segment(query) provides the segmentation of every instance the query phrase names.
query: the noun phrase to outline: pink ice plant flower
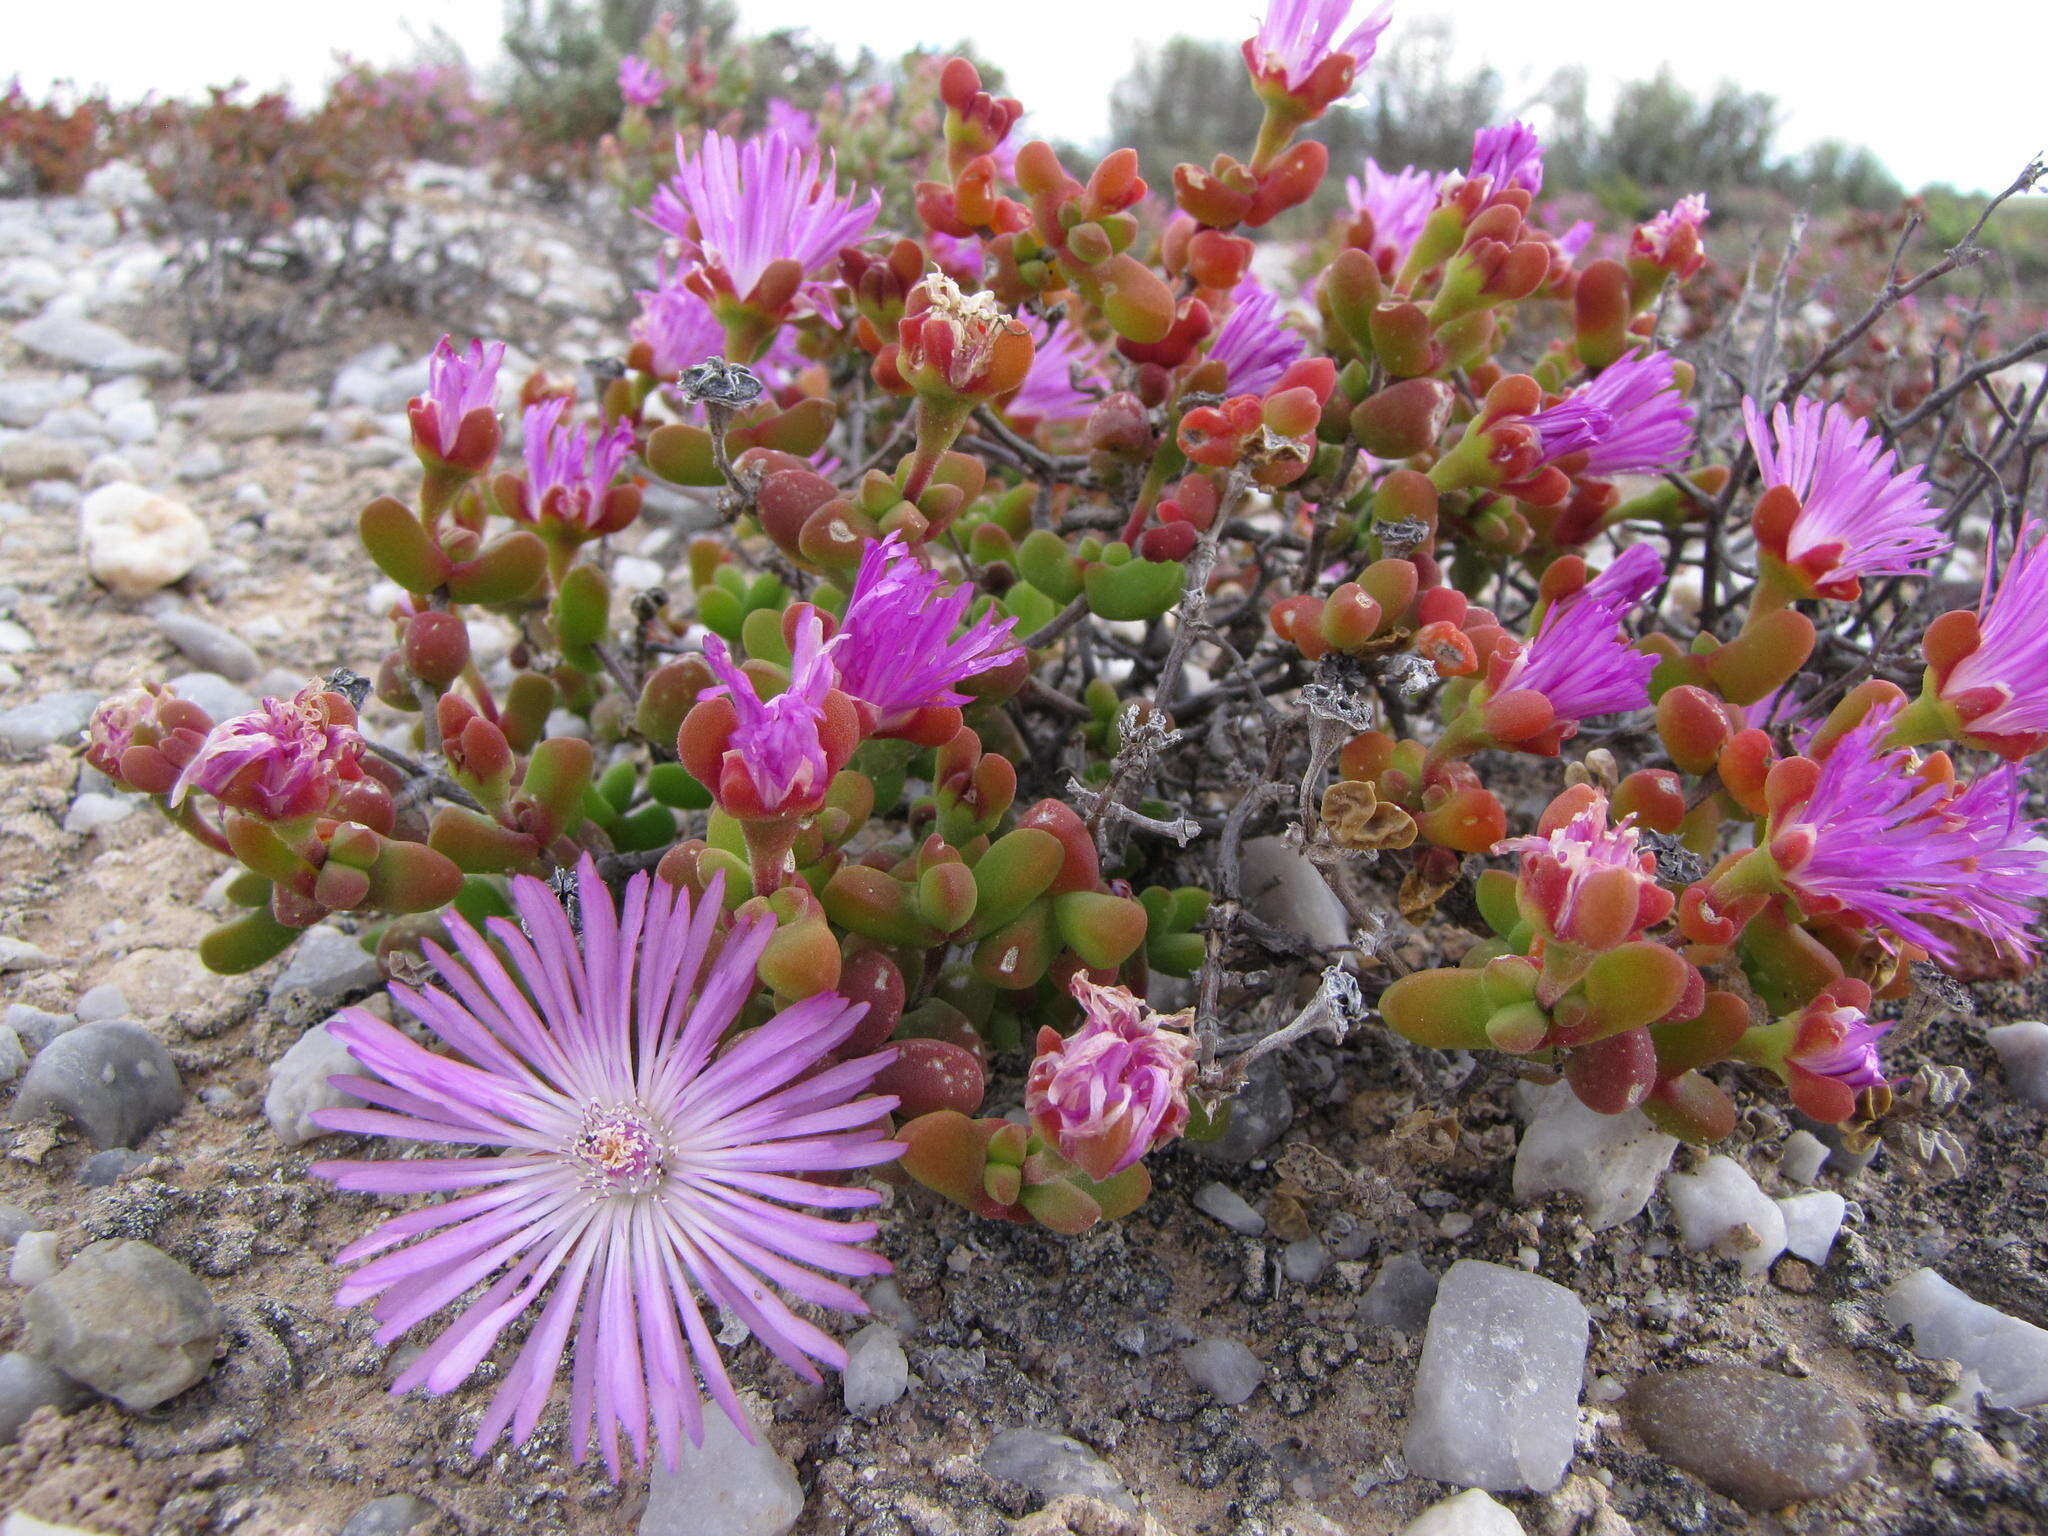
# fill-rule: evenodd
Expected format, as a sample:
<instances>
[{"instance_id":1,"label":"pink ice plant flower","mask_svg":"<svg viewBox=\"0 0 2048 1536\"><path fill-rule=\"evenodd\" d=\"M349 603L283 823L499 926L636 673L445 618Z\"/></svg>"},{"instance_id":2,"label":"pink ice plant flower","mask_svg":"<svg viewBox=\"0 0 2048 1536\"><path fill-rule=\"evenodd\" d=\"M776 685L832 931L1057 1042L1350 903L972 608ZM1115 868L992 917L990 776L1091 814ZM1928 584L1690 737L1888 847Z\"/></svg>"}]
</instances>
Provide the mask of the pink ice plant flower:
<instances>
[{"instance_id":1,"label":"pink ice plant flower","mask_svg":"<svg viewBox=\"0 0 2048 1536\"><path fill-rule=\"evenodd\" d=\"M662 281L654 289L637 292L641 312L630 325L633 339L647 344L653 372L669 378L723 351L727 339L724 328L703 298L682 284Z\"/></svg>"},{"instance_id":2,"label":"pink ice plant flower","mask_svg":"<svg viewBox=\"0 0 2048 1536\"><path fill-rule=\"evenodd\" d=\"M810 277L867 233L880 208L880 197L838 192L833 157L799 143L787 130L772 129L740 141L709 131L695 154L678 138L678 172L655 195L644 217L675 240L686 260L707 270L721 289L746 300L773 262L789 260Z\"/></svg>"},{"instance_id":3,"label":"pink ice plant flower","mask_svg":"<svg viewBox=\"0 0 2048 1536\"><path fill-rule=\"evenodd\" d=\"M1307 351L1304 337L1287 324L1279 298L1252 277L1246 277L1232 291L1232 307L1211 342L1206 358L1225 364L1227 390L1231 395L1264 394Z\"/></svg>"},{"instance_id":4,"label":"pink ice plant flower","mask_svg":"<svg viewBox=\"0 0 2048 1536\"><path fill-rule=\"evenodd\" d=\"M2041 827L2024 816L2024 786L2010 765L1967 784L1919 772L1912 751L1880 747L1896 713L1896 705L1877 709L1837 740L1822 760L1813 791L1772 816L1767 847L1784 885L1811 915L1847 911L1946 962L1955 959L1955 946L1941 926L1952 925L1978 932L1998 947L2027 958L2034 952L2035 903L2048 895L2048 849L2038 845Z\"/></svg>"},{"instance_id":5,"label":"pink ice plant flower","mask_svg":"<svg viewBox=\"0 0 2048 1536\"><path fill-rule=\"evenodd\" d=\"M1971 737L2031 737L2048 732L2048 526L2030 518L2021 528L2002 573L1986 575L1977 616L1978 646L1950 668L1939 687L1940 698L1956 708Z\"/></svg>"},{"instance_id":6,"label":"pink ice plant flower","mask_svg":"<svg viewBox=\"0 0 2048 1536\"><path fill-rule=\"evenodd\" d=\"M498 372L507 348L503 341L487 344L474 338L466 350L457 350L450 336L443 335L428 359L428 386L414 413L415 427L426 440L436 445L444 458L455 454L462 424L472 411L493 409L496 400Z\"/></svg>"},{"instance_id":7,"label":"pink ice plant flower","mask_svg":"<svg viewBox=\"0 0 2048 1536\"><path fill-rule=\"evenodd\" d=\"M757 988L755 967L776 926L767 914L736 919L719 943L722 875L700 896L636 873L618 905L587 854L578 867L576 919L539 879L516 876L510 893L520 921L491 917L482 932L451 911L444 920L454 951L426 945L441 985L390 990L435 1041L430 1047L358 1007L328 1026L363 1069L332 1081L365 1106L324 1109L314 1117L327 1130L458 1148L452 1157L320 1161L311 1171L346 1190L383 1196L453 1196L390 1218L336 1255L355 1269L338 1291L341 1306L370 1302L385 1345L448 1308L460 1310L393 1380L392 1392L448 1393L467 1381L517 1322L539 1309L484 1411L473 1445L480 1456L505 1432L522 1444L537 1426L569 1353L569 1430L573 1459L583 1461L593 1437L616 1478L622 1432L637 1462L647 1458L650 1420L663 1459L674 1468L683 1438L704 1443L703 1391L752 1440L704 1306L729 1309L770 1352L807 1380L820 1380L814 1361L843 1369L845 1349L784 1299L857 1315L868 1307L836 1276L871 1277L891 1267L862 1246L877 1226L816 1214L875 1205L875 1192L821 1178L888 1162L903 1150L881 1128L894 1098L863 1096L893 1051L832 1064L866 1009L831 992L815 994L736 1036L729 1034Z\"/></svg>"},{"instance_id":8,"label":"pink ice plant flower","mask_svg":"<svg viewBox=\"0 0 2048 1536\"><path fill-rule=\"evenodd\" d=\"M1188 1090L1194 1077L1196 1041L1186 1030L1192 1011L1162 1018L1124 986L1098 984L1076 974L1070 988L1083 1010L1080 1025L1067 1037L1048 1027L1041 1029L1026 1086L1026 1109L1040 1136L1094 1180L1106 1180L1138 1162L1149 1150L1183 1134L1189 1119Z\"/></svg>"},{"instance_id":9,"label":"pink ice plant flower","mask_svg":"<svg viewBox=\"0 0 2048 1536\"><path fill-rule=\"evenodd\" d=\"M1940 514L1918 469L1902 470L1868 427L1841 406L1800 397L1790 409L1778 404L1767 420L1755 401L1746 397L1741 410L1765 487L1786 487L1797 497L1798 507L1785 518L1768 516L1760 504L1758 540L1768 553L1810 583L1821 596L1850 596L1853 583L1868 575L1907 575L1949 547L1949 541L1932 526Z\"/></svg>"},{"instance_id":10,"label":"pink ice plant flower","mask_svg":"<svg viewBox=\"0 0 2048 1536\"><path fill-rule=\"evenodd\" d=\"M1795 1050L1787 1058L1789 1066L1812 1075L1832 1079L1856 1094L1888 1082L1877 1043L1892 1029L1891 1021L1873 1021L1862 1009L1824 997L1815 1001L1801 1017L1803 1035L1820 1043L1802 1051Z\"/></svg>"},{"instance_id":11,"label":"pink ice plant flower","mask_svg":"<svg viewBox=\"0 0 2048 1536\"><path fill-rule=\"evenodd\" d=\"M1539 431L1543 461L1550 462L1578 452L1586 456L1578 473L1599 477L1659 473L1682 466L1691 446L1694 411L1677 387L1671 356L1663 351L1635 352L1620 358L1557 404L1529 416L1528 423Z\"/></svg>"},{"instance_id":12,"label":"pink ice plant flower","mask_svg":"<svg viewBox=\"0 0 2048 1536\"><path fill-rule=\"evenodd\" d=\"M823 795L835 770L820 733L825 717L826 697L838 682L833 656L845 643L841 635L826 641L820 616L812 610L796 626L788 686L773 697L762 701L751 678L736 664L722 638L706 635L703 653L718 682L702 691L699 698L729 697L737 717L727 751L738 755L761 809L771 814L816 802Z\"/></svg>"},{"instance_id":13,"label":"pink ice plant flower","mask_svg":"<svg viewBox=\"0 0 2048 1536\"><path fill-rule=\"evenodd\" d=\"M897 532L866 546L841 628L833 641L839 687L874 715L874 730L885 733L903 727L921 708L965 705L970 699L954 686L962 680L1015 661L1023 652L1011 642L1016 621L991 609L961 630L973 593L970 587L948 582L922 564Z\"/></svg>"},{"instance_id":14,"label":"pink ice plant flower","mask_svg":"<svg viewBox=\"0 0 2048 1536\"><path fill-rule=\"evenodd\" d=\"M1034 341L1033 359L1024 381L1003 405L1005 414L1015 419L1054 424L1086 419L1107 386L1101 381L1102 350L1073 324L1050 325L1040 316L1027 313L1021 317Z\"/></svg>"},{"instance_id":15,"label":"pink ice plant flower","mask_svg":"<svg viewBox=\"0 0 2048 1536\"><path fill-rule=\"evenodd\" d=\"M1290 92L1301 90L1329 60L1341 58L1348 62L1339 96L1349 89L1350 77L1370 63L1380 36L1391 20L1391 7L1383 4L1347 30L1354 8L1354 0L1271 0L1255 36L1243 45L1247 63L1257 75L1281 83Z\"/></svg>"},{"instance_id":16,"label":"pink ice plant flower","mask_svg":"<svg viewBox=\"0 0 2048 1536\"><path fill-rule=\"evenodd\" d=\"M1541 192L1544 176L1542 144L1536 131L1525 123L1514 121L1506 124L1482 128L1475 134L1473 152L1465 179L1473 182L1486 176L1494 193L1520 187L1533 195Z\"/></svg>"},{"instance_id":17,"label":"pink ice plant flower","mask_svg":"<svg viewBox=\"0 0 2048 1536\"><path fill-rule=\"evenodd\" d=\"M1519 888L1524 902L1536 908L1548 933L1565 941L1605 949L1633 938L1670 914L1675 900L1657 881L1655 854L1641 847L1633 815L1609 826L1610 803L1604 794L1595 793L1583 807L1546 833L1508 839L1494 846L1494 855L1520 854ZM1618 910L1630 915L1625 932L1597 932L1581 912L1592 910L1603 924ZM1602 889L1623 881L1636 892L1634 907L1604 899Z\"/></svg>"},{"instance_id":18,"label":"pink ice plant flower","mask_svg":"<svg viewBox=\"0 0 2048 1536\"><path fill-rule=\"evenodd\" d=\"M1649 705L1648 680L1656 658L1633 649L1621 625L1661 581L1664 573L1662 558L1648 544L1629 545L1602 573L1577 592L1556 601L1544 615L1537 632L1492 685L1493 697L1518 688L1543 694L1560 722L1573 725L1590 717L1636 710Z\"/></svg>"},{"instance_id":19,"label":"pink ice plant flower","mask_svg":"<svg viewBox=\"0 0 2048 1536\"><path fill-rule=\"evenodd\" d=\"M294 820L323 812L341 783L361 777L359 762L366 748L349 702L318 683L310 683L291 698L265 697L255 710L220 722L212 729L172 786L168 802L175 806L194 790L210 795L234 809L271 821Z\"/></svg>"},{"instance_id":20,"label":"pink ice plant flower","mask_svg":"<svg viewBox=\"0 0 2048 1536\"><path fill-rule=\"evenodd\" d=\"M1345 187L1352 215L1369 215L1372 221L1374 255L1387 254L1395 267L1405 260L1434 207L1442 176L1410 165L1394 172L1382 168L1372 158L1366 157L1363 177L1347 177Z\"/></svg>"},{"instance_id":21,"label":"pink ice plant flower","mask_svg":"<svg viewBox=\"0 0 2048 1536\"><path fill-rule=\"evenodd\" d=\"M573 403L566 396L557 396L528 407L523 415L524 449L530 506L537 516L550 517L565 524L588 527L595 523L606 494L632 454L635 439L631 425L622 418L593 436L588 424L565 426L562 419Z\"/></svg>"},{"instance_id":22,"label":"pink ice plant flower","mask_svg":"<svg viewBox=\"0 0 2048 1536\"><path fill-rule=\"evenodd\" d=\"M1709 211L1705 193L1695 193L1680 198L1669 207L1637 227L1630 240L1630 257L1670 269L1682 278L1692 276L1705 261L1700 232L1708 217Z\"/></svg>"},{"instance_id":23,"label":"pink ice plant flower","mask_svg":"<svg viewBox=\"0 0 2048 1536\"><path fill-rule=\"evenodd\" d=\"M668 82L660 70L649 61L639 56L628 54L621 58L618 73L618 85L623 99L630 107L651 108L660 105L667 93Z\"/></svg>"},{"instance_id":24,"label":"pink ice plant flower","mask_svg":"<svg viewBox=\"0 0 2048 1536\"><path fill-rule=\"evenodd\" d=\"M778 133L800 148L808 150L815 147L818 141L818 126L813 114L780 97L770 99L766 106L766 127L771 132Z\"/></svg>"}]
</instances>

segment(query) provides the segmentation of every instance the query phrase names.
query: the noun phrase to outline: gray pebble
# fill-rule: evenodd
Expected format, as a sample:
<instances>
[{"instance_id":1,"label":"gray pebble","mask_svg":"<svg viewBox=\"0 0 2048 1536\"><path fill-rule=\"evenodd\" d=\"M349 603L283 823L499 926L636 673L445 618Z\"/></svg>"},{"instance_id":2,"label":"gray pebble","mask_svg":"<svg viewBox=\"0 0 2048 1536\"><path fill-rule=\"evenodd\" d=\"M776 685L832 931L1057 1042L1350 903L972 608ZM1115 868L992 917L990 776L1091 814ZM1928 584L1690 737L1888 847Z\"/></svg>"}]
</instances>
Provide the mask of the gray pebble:
<instances>
[{"instance_id":1,"label":"gray pebble","mask_svg":"<svg viewBox=\"0 0 2048 1536\"><path fill-rule=\"evenodd\" d=\"M28 1288L38 1285L57 1274L61 1268L58 1256L58 1236L53 1230L35 1230L23 1234L15 1241L10 1259L8 1276L11 1283L19 1287Z\"/></svg>"},{"instance_id":2,"label":"gray pebble","mask_svg":"<svg viewBox=\"0 0 2048 1536\"><path fill-rule=\"evenodd\" d=\"M21 1074L28 1062L28 1051L21 1038L15 1030L5 1025L0 1025L0 1083L11 1082Z\"/></svg>"},{"instance_id":3,"label":"gray pebble","mask_svg":"<svg viewBox=\"0 0 2048 1536\"><path fill-rule=\"evenodd\" d=\"M1369 1325L1391 1327L1410 1334L1420 1333L1426 1324L1437 1292L1438 1280L1414 1253L1397 1253L1384 1261L1360 1302L1360 1318Z\"/></svg>"},{"instance_id":4,"label":"gray pebble","mask_svg":"<svg viewBox=\"0 0 2048 1536\"><path fill-rule=\"evenodd\" d=\"M842 1375L843 1400L849 1413L869 1413L897 1402L907 1390L909 1375L908 1364L900 1337L885 1323L873 1323L857 1331L847 1343L849 1361Z\"/></svg>"},{"instance_id":5,"label":"gray pebble","mask_svg":"<svg viewBox=\"0 0 2048 1536\"><path fill-rule=\"evenodd\" d=\"M347 1049L323 1024L307 1031L269 1068L270 1080L264 1101L264 1113L281 1144L292 1148L327 1133L312 1118L320 1110L361 1104L362 1100L331 1085L333 1075L360 1073L361 1067Z\"/></svg>"},{"instance_id":6,"label":"gray pebble","mask_svg":"<svg viewBox=\"0 0 2048 1536\"><path fill-rule=\"evenodd\" d=\"M1075 1495L1096 1499L1133 1515L1139 1508L1114 1468L1083 1443L1070 1437L1031 1429L1015 1428L1000 1431L981 1455L980 1465L990 1476L1024 1486L1044 1503Z\"/></svg>"},{"instance_id":7,"label":"gray pebble","mask_svg":"<svg viewBox=\"0 0 2048 1536\"><path fill-rule=\"evenodd\" d=\"M1798 1380L1740 1363L1655 1373L1636 1382L1622 1402L1625 1420L1652 1451L1754 1511L1770 1511L1794 1502L1825 1498L1869 1474L1876 1462L1859 1413L1833 1390L1817 1379Z\"/></svg>"},{"instance_id":8,"label":"gray pebble","mask_svg":"<svg viewBox=\"0 0 2048 1536\"><path fill-rule=\"evenodd\" d=\"M63 830L74 835L88 835L126 819L138 809L139 801L127 797L87 792L75 797L63 820Z\"/></svg>"},{"instance_id":9,"label":"gray pebble","mask_svg":"<svg viewBox=\"0 0 2048 1536\"><path fill-rule=\"evenodd\" d=\"M784 1536L802 1514L804 1495L793 1469L756 1426L752 1445L745 1440L722 1410L706 1405L704 1445L694 1447L685 1436L680 1442L677 1469L671 1473L658 1457L654 1459L645 1511L638 1527L639 1536Z\"/></svg>"},{"instance_id":10,"label":"gray pebble","mask_svg":"<svg viewBox=\"0 0 2048 1536\"><path fill-rule=\"evenodd\" d=\"M97 691L67 690L53 693L0 712L0 748L19 756L31 755L47 747L75 737L85 729L102 696Z\"/></svg>"},{"instance_id":11,"label":"gray pebble","mask_svg":"<svg viewBox=\"0 0 2048 1536\"><path fill-rule=\"evenodd\" d=\"M307 930L290 952L285 967L270 986L269 1001L288 1023L305 1024L324 1017L351 995L375 986L382 978L376 957L362 948L354 938L329 925L318 925Z\"/></svg>"},{"instance_id":12,"label":"gray pebble","mask_svg":"<svg viewBox=\"0 0 2048 1536\"><path fill-rule=\"evenodd\" d=\"M27 1233L39 1229L40 1225L37 1219L22 1207L10 1204L0 1204L0 1245L10 1245Z\"/></svg>"},{"instance_id":13,"label":"gray pebble","mask_svg":"<svg viewBox=\"0 0 2048 1536\"><path fill-rule=\"evenodd\" d=\"M174 676L168 683L178 697L198 705L217 724L226 719L247 713L256 708L257 700L253 695L216 673L207 671L197 671Z\"/></svg>"},{"instance_id":14,"label":"gray pebble","mask_svg":"<svg viewBox=\"0 0 2048 1536\"><path fill-rule=\"evenodd\" d=\"M131 1010L119 986L109 983L92 987L78 997L74 1005L74 1011L80 1021L89 1023L129 1017Z\"/></svg>"},{"instance_id":15,"label":"gray pebble","mask_svg":"<svg viewBox=\"0 0 2048 1536\"><path fill-rule=\"evenodd\" d=\"M245 642L225 628L186 612L174 611L162 614L157 620L158 631L182 653L201 668L234 683L247 683L261 671L261 662L255 651Z\"/></svg>"},{"instance_id":16,"label":"gray pebble","mask_svg":"<svg viewBox=\"0 0 2048 1536\"><path fill-rule=\"evenodd\" d=\"M25 1004L10 1004L4 1013L4 1025L14 1030L29 1056L37 1054L59 1035L77 1027L81 1021L71 1014L45 1012Z\"/></svg>"},{"instance_id":17,"label":"gray pebble","mask_svg":"<svg viewBox=\"0 0 2048 1536\"><path fill-rule=\"evenodd\" d=\"M106 1021L81 1025L61 1035L38 1053L24 1076L10 1116L17 1122L54 1115L77 1122L98 1148L131 1147L151 1130L174 1117L183 1106L184 1094L176 1068L163 1044L149 1031L130 1021Z\"/></svg>"},{"instance_id":18,"label":"gray pebble","mask_svg":"<svg viewBox=\"0 0 2048 1536\"><path fill-rule=\"evenodd\" d=\"M1189 1377L1223 1404L1234 1405L1244 1402L1256 1391L1265 1375L1265 1366L1243 1343L1233 1338L1215 1336L1200 1339L1180 1351L1180 1360Z\"/></svg>"},{"instance_id":19,"label":"gray pebble","mask_svg":"<svg viewBox=\"0 0 2048 1536\"><path fill-rule=\"evenodd\" d=\"M152 1408L194 1385L210 1370L221 1332L220 1318L208 1289L190 1270L150 1244L129 1240L106 1240L90 1244L54 1277L33 1288L21 1303L32 1351L66 1374L137 1411Z\"/></svg>"},{"instance_id":20,"label":"gray pebble","mask_svg":"<svg viewBox=\"0 0 2048 1536\"><path fill-rule=\"evenodd\" d=\"M1228 1165L1241 1165L1267 1149L1290 1127L1295 1113L1293 1103L1277 1053L1262 1057L1250 1068L1246 1084L1230 1102L1229 1121L1222 1135L1207 1141L1188 1141L1183 1144L1202 1158Z\"/></svg>"},{"instance_id":21,"label":"gray pebble","mask_svg":"<svg viewBox=\"0 0 2048 1536\"><path fill-rule=\"evenodd\" d=\"M48 1406L63 1414L87 1401L92 1393L35 1357L15 1350L0 1354L0 1446L14 1444L24 1424L37 1409Z\"/></svg>"},{"instance_id":22,"label":"gray pebble","mask_svg":"<svg viewBox=\"0 0 2048 1536\"><path fill-rule=\"evenodd\" d=\"M1282 1253L1283 1268L1288 1278L1298 1284L1313 1284L1327 1269L1330 1257L1323 1245L1313 1237L1287 1244Z\"/></svg>"},{"instance_id":23,"label":"gray pebble","mask_svg":"<svg viewBox=\"0 0 2048 1536\"><path fill-rule=\"evenodd\" d=\"M359 1507L342 1526L339 1536L403 1536L435 1514L434 1506L409 1494L394 1494L375 1499Z\"/></svg>"},{"instance_id":24,"label":"gray pebble","mask_svg":"<svg viewBox=\"0 0 2048 1536\"><path fill-rule=\"evenodd\" d=\"M111 1148L94 1154L81 1165L78 1175L80 1185L90 1188L109 1187L132 1173L153 1163L156 1155L122 1148Z\"/></svg>"},{"instance_id":25,"label":"gray pebble","mask_svg":"<svg viewBox=\"0 0 2048 1536\"><path fill-rule=\"evenodd\" d=\"M1197 1189L1192 1202L1197 1208L1232 1230L1247 1236L1258 1236L1265 1231L1265 1219L1233 1190L1220 1183L1212 1182Z\"/></svg>"}]
</instances>

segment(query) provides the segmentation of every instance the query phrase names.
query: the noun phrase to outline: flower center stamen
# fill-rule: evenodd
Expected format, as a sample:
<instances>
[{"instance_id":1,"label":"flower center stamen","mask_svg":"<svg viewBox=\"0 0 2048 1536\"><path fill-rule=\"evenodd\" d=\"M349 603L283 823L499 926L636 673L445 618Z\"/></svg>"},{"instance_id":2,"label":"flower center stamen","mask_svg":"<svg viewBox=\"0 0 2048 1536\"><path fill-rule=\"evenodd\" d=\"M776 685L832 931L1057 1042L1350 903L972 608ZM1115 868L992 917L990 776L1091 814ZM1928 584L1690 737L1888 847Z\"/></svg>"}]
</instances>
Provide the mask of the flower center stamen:
<instances>
[{"instance_id":1,"label":"flower center stamen","mask_svg":"<svg viewBox=\"0 0 2048 1536\"><path fill-rule=\"evenodd\" d=\"M627 1109L591 1109L585 1116L583 1125L572 1145L572 1151L587 1172L589 1184L599 1193L641 1195L658 1186L664 1174L665 1147L640 1113Z\"/></svg>"}]
</instances>

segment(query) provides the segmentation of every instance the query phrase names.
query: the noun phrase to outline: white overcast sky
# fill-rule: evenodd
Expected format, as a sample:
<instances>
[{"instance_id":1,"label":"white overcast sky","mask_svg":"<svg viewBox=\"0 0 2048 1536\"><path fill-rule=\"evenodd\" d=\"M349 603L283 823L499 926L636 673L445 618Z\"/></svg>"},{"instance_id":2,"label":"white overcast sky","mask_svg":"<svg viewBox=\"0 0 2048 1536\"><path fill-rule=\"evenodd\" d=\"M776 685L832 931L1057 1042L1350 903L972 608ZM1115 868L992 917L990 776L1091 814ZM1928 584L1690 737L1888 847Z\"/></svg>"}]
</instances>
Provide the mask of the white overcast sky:
<instances>
[{"instance_id":1,"label":"white overcast sky","mask_svg":"<svg viewBox=\"0 0 2048 1536\"><path fill-rule=\"evenodd\" d=\"M1708 4L1645 4L1640 0L1396 0L1395 28L1421 16L1449 14L1466 59L1492 62L1514 82L1538 83L1562 63L1583 63L1596 89L1670 65L1685 83L1703 92L1725 77L1777 95L1786 112L1779 148L1791 150L1829 136L1869 145L1907 186L1946 180L1966 189L2002 188L2048 141L2048 17L2038 0L1948 0L1933 8L1889 0L1713 0ZM63 78L131 97L149 90L182 96L237 76L310 94L330 75L335 52L390 63L411 55L410 37L439 25L482 64L495 56L502 0L347 0L343 5L252 0L94 0L80 7L7 0L0 7L0 77L18 72L32 90ZM885 54L955 42L963 32L1004 67L1039 131L1088 142L1106 131L1105 97L1139 45L1182 32L1238 40L1255 25L1259 0L1102 0L1069 8L1032 0L740 0L748 30L798 25L839 46L866 44Z\"/></svg>"}]
</instances>

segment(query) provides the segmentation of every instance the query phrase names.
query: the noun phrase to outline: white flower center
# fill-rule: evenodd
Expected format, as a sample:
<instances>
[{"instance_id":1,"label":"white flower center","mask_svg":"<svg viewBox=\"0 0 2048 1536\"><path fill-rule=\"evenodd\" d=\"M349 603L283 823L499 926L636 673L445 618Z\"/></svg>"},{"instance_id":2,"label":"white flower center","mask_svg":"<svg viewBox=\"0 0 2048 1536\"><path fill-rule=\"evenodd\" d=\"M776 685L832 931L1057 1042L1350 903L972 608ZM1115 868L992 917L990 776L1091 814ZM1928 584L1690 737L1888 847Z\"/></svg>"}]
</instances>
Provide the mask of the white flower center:
<instances>
[{"instance_id":1,"label":"white flower center","mask_svg":"<svg viewBox=\"0 0 2048 1536\"><path fill-rule=\"evenodd\" d=\"M586 1172L587 1182L595 1192L607 1195L643 1195L654 1189L663 1179L666 1148L643 1114L634 1109L590 1109L570 1150Z\"/></svg>"}]
</instances>

